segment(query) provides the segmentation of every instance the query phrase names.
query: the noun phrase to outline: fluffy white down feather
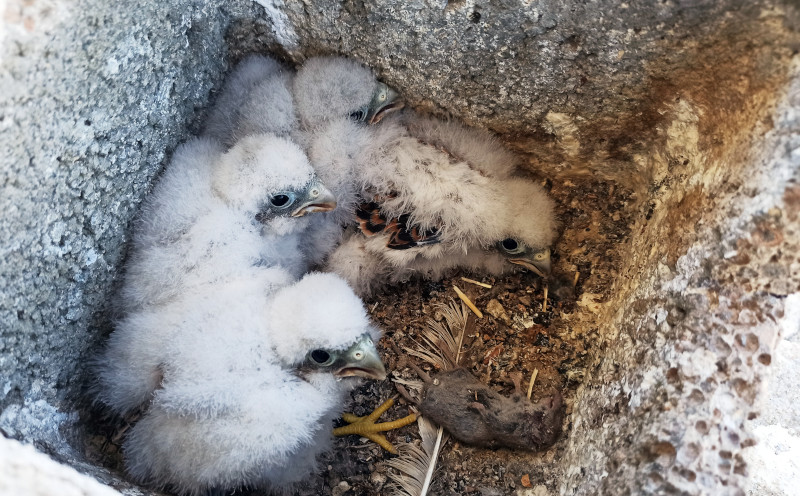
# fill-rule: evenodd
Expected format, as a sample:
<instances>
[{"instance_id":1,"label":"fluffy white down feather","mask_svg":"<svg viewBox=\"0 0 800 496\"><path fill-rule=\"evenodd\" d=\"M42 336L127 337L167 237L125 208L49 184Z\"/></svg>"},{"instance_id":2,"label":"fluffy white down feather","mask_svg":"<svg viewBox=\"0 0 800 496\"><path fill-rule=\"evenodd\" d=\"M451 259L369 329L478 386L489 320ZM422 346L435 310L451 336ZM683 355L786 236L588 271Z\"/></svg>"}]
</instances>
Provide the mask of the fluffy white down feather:
<instances>
[{"instance_id":1,"label":"fluffy white down feather","mask_svg":"<svg viewBox=\"0 0 800 496\"><path fill-rule=\"evenodd\" d=\"M293 76L293 71L271 57L259 55L251 55L242 60L229 75L209 114L202 136L214 139L228 148L234 145L239 139L254 134L270 133L279 136L287 136L296 126L295 110L291 93L291 83Z\"/></svg>"},{"instance_id":2,"label":"fluffy white down feather","mask_svg":"<svg viewBox=\"0 0 800 496\"><path fill-rule=\"evenodd\" d=\"M282 287L288 275L274 272L279 269L264 269L251 277L202 288L161 306L152 307L129 318L115 330L98 364L102 386L100 399L122 413L144 404L145 412L125 440L123 447L128 470L136 480L157 488L168 487L182 494L199 495L210 489L227 490L246 485L286 490L315 470L316 457L330 446L331 421L342 410L347 392L358 382L354 379L335 380L331 374L322 371L299 374L296 368L312 349L346 349L367 332L377 341L380 332L370 323L362 303L342 279L332 274L311 273L296 283ZM130 378L149 377L149 385Z\"/></svg>"},{"instance_id":3,"label":"fluffy white down feather","mask_svg":"<svg viewBox=\"0 0 800 496\"><path fill-rule=\"evenodd\" d=\"M293 81L293 94L299 125L292 133L292 138L305 150L318 176L337 197L337 209L312 218L306 241L306 250L311 261L316 264L322 263L338 244L341 238L343 226L353 222L355 209L359 199L359 189L356 177L356 165L360 154L371 138L371 131L365 124L355 122L350 118L350 114L365 107L369 104L378 82L370 70L352 60L340 57L314 57L306 61L299 69Z\"/></svg>"},{"instance_id":4,"label":"fluffy white down feather","mask_svg":"<svg viewBox=\"0 0 800 496\"><path fill-rule=\"evenodd\" d=\"M347 119L352 112L369 104L377 83L372 71L355 61L341 57L314 57L307 60L299 69L293 83L293 93L298 115L305 129L312 129L325 122L341 119Z\"/></svg>"},{"instance_id":5,"label":"fluffy white down feather","mask_svg":"<svg viewBox=\"0 0 800 496\"><path fill-rule=\"evenodd\" d=\"M469 127L458 121L439 119L407 111L402 118L410 135L428 144L440 149L444 149L455 158L469 162L471 167L492 177L511 177L519 165L519 158L501 143L496 136L485 130Z\"/></svg>"},{"instance_id":6,"label":"fluffy white down feather","mask_svg":"<svg viewBox=\"0 0 800 496\"><path fill-rule=\"evenodd\" d=\"M348 234L347 242L329 257L326 269L343 275L361 294L369 294L386 282L404 280L414 275L438 279L456 266L496 274L513 268L495 248L498 242L506 238L514 238L535 249L549 247L555 238L556 228L553 203L542 188L533 182L513 177L519 160L488 132L468 127L458 122L425 117L409 111L395 117L386 118L376 126L359 125L348 118L351 112L368 106L377 81L371 71L352 60L336 57L314 57L305 62L294 77L276 79L272 74L253 86L283 95L291 84L296 123L289 135L306 151L320 178L336 195L339 206L335 211L315 216L301 245L312 264L322 262L342 238L341 226L354 223L354 208L359 202L377 195L384 197L381 210L390 218L410 213L410 222L424 229L439 229L440 243L406 250L393 250L386 247L386 234L364 239ZM272 105L270 99L264 99L263 115ZM236 128L258 127L237 122ZM249 107L258 108L258 102L253 100Z\"/></svg>"},{"instance_id":7,"label":"fluffy white down feather","mask_svg":"<svg viewBox=\"0 0 800 496\"><path fill-rule=\"evenodd\" d=\"M513 176L517 162L516 157L487 132L473 129L452 121L440 121L407 111L389 118L369 129L371 135L360 152L356 172L362 198L382 197L381 210L390 219L409 213L411 224L419 225L423 230L437 229L440 243L401 250L387 248L387 233L367 238L357 232L347 234L346 239L329 258L325 269L342 275L362 295L370 294L385 284L406 280L415 276L438 280L456 266L496 275L514 268L496 248L497 243L507 238L514 238L535 249L550 247L556 236L554 204L541 186L532 181Z\"/></svg>"},{"instance_id":8,"label":"fluffy white down feather","mask_svg":"<svg viewBox=\"0 0 800 496\"><path fill-rule=\"evenodd\" d=\"M304 145L333 186L329 188L352 210L356 188L352 178L355 151L363 147L363 133L343 115L341 120L295 112L291 95L293 75L272 59L252 56L235 70L213 109L203 137L183 145L145 203L134 232L130 261L120 299L122 316L97 363L96 398L123 416L141 408L144 413L124 441L127 470L140 482L190 495L257 485L285 492L315 469L317 455L329 447L331 420L341 412L347 392L358 380L337 380L328 372L297 371L311 349L346 349L367 332L376 341L380 332L371 324L361 301L341 278L333 274L310 274L292 283L320 253L327 253L341 235L340 216L317 214L300 219L277 215L261 223L254 220L265 200L277 192L301 188L315 177L304 151L280 136L291 136ZM330 74L347 78L359 73L366 84L376 84L370 72L359 66ZM327 113L335 96L327 95L309 97ZM365 99L357 105L367 104L373 89L364 86Z\"/></svg>"},{"instance_id":9,"label":"fluffy white down feather","mask_svg":"<svg viewBox=\"0 0 800 496\"><path fill-rule=\"evenodd\" d=\"M363 197L369 198L375 194L388 198L380 202L384 213L391 218L408 212L412 224L420 225L422 229L439 228L441 242L466 249L472 246L488 246L514 234L535 248L550 246L555 236L555 222L553 216L553 204L542 187L533 182L509 176L509 153L488 139L483 132L475 131L474 144L485 143L485 147L477 147L475 157L462 156L456 152L471 152L471 146L465 146L465 136L470 129L450 124L454 147L444 132L432 143L427 143L421 138L411 134L407 123L419 119L413 112L405 112L397 117L390 117L375 128L371 139L361 154L358 171ZM485 166L491 162L486 156L495 152L501 156L495 162L500 165L499 173L487 170ZM530 225L531 219L536 219L536 224ZM424 256L425 250L417 250Z\"/></svg>"},{"instance_id":10,"label":"fluffy white down feather","mask_svg":"<svg viewBox=\"0 0 800 496\"><path fill-rule=\"evenodd\" d=\"M214 322L213 316L205 318L191 313L197 310L206 311L203 306L207 301L210 305L209 309L217 309L217 302L232 303L232 307L222 309L235 318L248 318L253 316L252 312L240 312L237 317L237 305L247 306L262 301L269 293L294 281L293 276L280 267L253 267L238 278L230 278L221 284L200 286L186 290L182 294L162 305L151 305L133 312L118 320L102 354L98 356L94 365L97 380L93 387L94 396L111 410L121 415L128 414L148 402L163 380L165 364L172 363L168 358L170 346L186 346L193 358L189 363L198 363L202 349L193 345L197 338L192 336L192 326L197 326L197 336L210 331L202 329ZM213 299L218 287L230 298ZM241 302L233 301L235 295L247 296ZM246 327L246 321L238 326ZM213 367L215 362L208 365Z\"/></svg>"},{"instance_id":11,"label":"fluffy white down feather","mask_svg":"<svg viewBox=\"0 0 800 496\"><path fill-rule=\"evenodd\" d=\"M369 134L365 127L350 120L348 115L369 103L377 82L371 71L354 61L340 57L314 57L305 62L296 75L289 69L270 57L257 55L248 57L235 67L228 78L211 112L205 133L229 147L248 136L264 133L289 136L305 151L319 178L336 197L337 209L316 215L308 221L311 225L299 245L312 266L321 263L340 241L343 225L351 221L357 200L357 183L354 179L354 168L358 152L364 147Z\"/></svg>"},{"instance_id":12,"label":"fluffy white down feather","mask_svg":"<svg viewBox=\"0 0 800 496\"><path fill-rule=\"evenodd\" d=\"M355 188L353 178L354 156L364 145L369 136L364 127L350 120L349 115L369 103L378 82L371 71L352 60L340 57L314 57L305 62L296 75L289 69L270 57L255 55L246 58L231 72L211 112L205 134L214 138L228 148L247 136L268 133L283 137L290 136L307 154L319 178L337 197L337 201L346 206L354 205Z\"/></svg>"},{"instance_id":13,"label":"fluffy white down feather","mask_svg":"<svg viewBox=\"0 0 800 496\"><path fill-rule=\"evenodd\" d=\"M308 262L301 248L304 230L309 227L309 217L276 216L263 223L256 221L256 214L271 193L300 188L311 181L314 175L306 156L297 146L285 139L265 134L246 137L225 153L215 141L205 138L194 139L177 148L172 161L150 195L145 200L134 228L130 254L123 285L116 305L123 314L151 305L164 303L195 286L215 283L244 275L255 265L280 266L296 277L308 270Z\"/></svg>"},{"instance_id":14,"label":"fluffy white down feather","mask_svg":"<svg viewBox=\"0 0 800 496\"><path fill-rule=\"evenodd\" d=\"M554 205L542 187L531 181L513 177L520 161L489 132L468 127L458 122L425 117L409 111L372 126L357 125L348 118L350 112L366 107L377 82L372 72L352 60L336 57L316 57L308 60L298 71L293 81L293 93L299 126L291 135L304 148L321 179L336 193L339 206L335 211L313 219L307 243L315 263L330 252L331 240L339 241L339 225L353 224L355 205L376 195L385 197L381 208L389 218L410 213L410 221L424 229L434 228L440 231L440 243L406 250L388 250L385 235L362 240L349 233L347 242L330 255L326 268L345 277L360 294L369 294L384 283L405 280L414 275L437 279L456 266L497 274L514 268L494 247L500 240L512 237L535 249L550 247L556 235Z\"/></svg>"}]
</instances>

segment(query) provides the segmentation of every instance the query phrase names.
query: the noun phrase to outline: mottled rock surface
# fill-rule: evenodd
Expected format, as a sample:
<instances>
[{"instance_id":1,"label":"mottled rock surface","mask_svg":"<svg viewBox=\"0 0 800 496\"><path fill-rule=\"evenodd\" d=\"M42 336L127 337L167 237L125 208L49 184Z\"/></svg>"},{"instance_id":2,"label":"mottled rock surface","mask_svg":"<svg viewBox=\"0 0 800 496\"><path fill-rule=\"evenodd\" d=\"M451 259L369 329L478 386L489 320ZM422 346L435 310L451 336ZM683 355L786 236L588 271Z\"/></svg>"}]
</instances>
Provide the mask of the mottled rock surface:
<instances>
[{"instance_id":1,"label":"mottled rock surface","mask_svg":"<svg viewBox=\"0 0 800 496\"><path fill-rule=\"evenodd\" d=\"M22 439L104 481L124 485L115 475L86 464L76 406L89 353L108 331L108 298L123 266L127 225L172 149L196 129L230 63L253 51L275 51L293 63L320 53L343 53L364 62L421 109L452 116L495 131L525 156L530 170L560 184L600 183L627 192L628 233L618 248L605 254L561 253L560 266L581 268L582 288L611 283L613 292L580 294L577 312L564 318L572 332L597 337L586 370L564 372L582 381L573 400L571 426L558 448L561 458L522 460L519 464L543 467L547 476L519 494L742 494L751 470L747 451L754 442L752 422L762 410L768 421L797 436L798 426L785 416L772 417L766 380L779 361L781 326L790 296L800 291L800 39L798 2L777 0L573 1L378 0L374 1L202 1L117 3L97 1L6 1L0 27L0 209L0 428L6 436ZM613 270L599 262L592 256L614 260Z\"/></svg>"},{"instance_id":2,"label":"mottled rock surface","mask_svg":"<svg viewBox=\"0 0 800 496\"><path fill-rule=\"evenodd\" d=\"M663 149L656 148L650 159L658 161L673 155L679 176L664 175L669 180L652 192L649 200L655 207L636 223L626 259L630 262L616 282L617 297L602 303L597 318L609 342L578 396L563 491L570 494L590 494L587 485L606 493L675 491L691 493L742 494L749 471L741 452L756 443L748 421L758 417L760 405L756 403L767 377L779 335L786 298L800 287L800 227L796 221L798 205L793 192L800 180L797 152L800 134L796 100L800 94L800 65L794 64L794 82L784 90L778 105L741 128L717 129L719 139L731 147L726 151L700 145L704 118L690 102L676 102Z\"/></svg>"},{"instance_id":3,"label":"mottled rock surface","mask_svg":"<svg viewBox=\"0 0 800 496\"><path fill-rule=\"evenodd\" d=\"M170 151L188 135L213 86L219 83L227 67L224 34L232 18L254 15L251 2L180 2L28 1L2 2L0 67L0 253L0 428L5 435L26 440L66 461L83 457L64 441L75 440L75 406L83 380L83 366L92 348L108 330L107 302L124 260L127 226Z\"/></svg>"}]
</instances>

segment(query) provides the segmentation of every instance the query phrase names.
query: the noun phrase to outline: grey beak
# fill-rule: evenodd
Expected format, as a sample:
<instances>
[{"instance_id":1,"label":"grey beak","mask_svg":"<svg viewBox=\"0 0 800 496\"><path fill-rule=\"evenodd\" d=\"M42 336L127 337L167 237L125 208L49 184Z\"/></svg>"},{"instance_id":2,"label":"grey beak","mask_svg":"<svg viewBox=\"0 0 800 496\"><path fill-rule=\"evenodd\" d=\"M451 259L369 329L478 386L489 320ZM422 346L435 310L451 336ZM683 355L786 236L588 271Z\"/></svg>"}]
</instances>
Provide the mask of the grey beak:
<instances>
[{"instance_id":1,"label":"grey beak","mask_svg":"<svg viewBox=\"0 0 800 496\"><path fill-rule=\"evenodd\" d=\"M374 343L366 333L357 343L343 353L343 362L339 368L333 371L333 375L337 377L351 377L355 376L378 380L384 380L387 374Z\"/></svg>"},{"instance_id":2,"label":"grey beak","mask_svg":"<svg viewBox=\"0 0 800 496\"><path fill-rule=\"evenodd\" d=\"M399 94L394 89L383 83L379 82L377 87L370 102L366 118L366 122L371 125L377 123L389 113L403 108L404 104Z\"/></svg>"},{"instance_id":3,"label":"grey beak","mask_svg":"<svg viewBox=\"0 0 800 496\"><path fill-rule=\"evenodd\" d=\"M322 183L315 181L307 188L307 192L303 202L291 213L291 217L300 217L310 213L331 211L336 208L337 203L334 195Z\"/></svg>"},{"instance_id":4,"label":"grey beak","mask_svg":"<svg viewBox=\"0 0 800 496\"><path fill-rule=\"evenodd\" d=\"M544 278L548 277L551 273L551 258L549 248L548 248L531 253L525 253L526 256L509 259L510 262L522 266Z\"/></svg>"}]
</instances>

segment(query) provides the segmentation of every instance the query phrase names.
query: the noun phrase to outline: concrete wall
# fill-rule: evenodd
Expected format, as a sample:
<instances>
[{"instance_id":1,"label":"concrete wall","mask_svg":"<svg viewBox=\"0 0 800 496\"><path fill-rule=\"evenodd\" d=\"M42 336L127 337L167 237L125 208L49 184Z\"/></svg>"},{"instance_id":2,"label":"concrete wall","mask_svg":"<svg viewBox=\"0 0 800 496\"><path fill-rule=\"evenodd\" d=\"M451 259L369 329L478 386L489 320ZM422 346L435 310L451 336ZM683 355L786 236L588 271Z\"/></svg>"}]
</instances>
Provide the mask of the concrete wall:
<instances>
[{"instance_id":1,"label":"concrete wall","mask_svg":"<svg viewBox=\"0 0 800 496\"><path fill-rule=\"evenodd\" d=\"M107 332L107 302L122 263L128 223L171 150L188 136L214 85L220 82L227 67L224 34L232 19L255 14L251 2L198 2L10 1L2 3L0 66L0 212L0 429L8 436L34 441L38 447L67 459L80 458L64 441L69 427L77 419L74 403L82 386L82 365L94 344Z\"/></svg>"}]
</instances>

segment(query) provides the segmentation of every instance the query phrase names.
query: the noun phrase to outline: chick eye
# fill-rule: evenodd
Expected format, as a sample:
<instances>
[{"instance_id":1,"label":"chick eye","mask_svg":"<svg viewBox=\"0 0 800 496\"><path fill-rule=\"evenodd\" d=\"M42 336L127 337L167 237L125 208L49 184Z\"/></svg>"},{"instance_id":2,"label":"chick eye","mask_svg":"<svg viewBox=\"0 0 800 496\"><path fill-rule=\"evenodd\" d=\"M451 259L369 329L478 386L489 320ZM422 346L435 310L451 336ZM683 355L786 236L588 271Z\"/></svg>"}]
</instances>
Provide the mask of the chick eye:
<instances>
[{"instance_id":1,"label":"chick eye","mask_svg":"<svg viewBox=\"0 0 800 496\"><path fill-rule=\"evenodd\" d=\"M518 245L517 241L511 238L507 238L509 239L506 239L501 242L504 249L508 251L512 251L516 249Z\"/></svg>"},{"instance_id":2,"label":"chick eye","mask_svg":"<svg viewBox=\"0 0 800 496\"><path fill-rule=\"evenodd\" d=\"M503 240L499 243L499 247L505 252L509 254L516 254L520 253L524 251L524 247L516 240L512 238L508 238Z\"/></svg>"},{"instance_id":3,"label":"chick eye","mask_svg":"<svg viewBox=\"0 0 800 496\"><path fill-rule=\"evenodd\" d=\"M310 352L309 355L311 361L318 365L328 365L332 361L332 357L330 353L321 349L317 349Z\"/></svg>"},{"instance_id":4,"label":"chick eye","mask_svg":"<svg viewBox=\"0 0 800 496\"><path fill-rule=\"evenodd\" d=\"M272 196L269 201L272 206L280 208L284 208L289 206L294 200L294 195L290 193L286 192L284 193L279 193Z\"/></svg>"}]
</instances>

